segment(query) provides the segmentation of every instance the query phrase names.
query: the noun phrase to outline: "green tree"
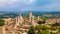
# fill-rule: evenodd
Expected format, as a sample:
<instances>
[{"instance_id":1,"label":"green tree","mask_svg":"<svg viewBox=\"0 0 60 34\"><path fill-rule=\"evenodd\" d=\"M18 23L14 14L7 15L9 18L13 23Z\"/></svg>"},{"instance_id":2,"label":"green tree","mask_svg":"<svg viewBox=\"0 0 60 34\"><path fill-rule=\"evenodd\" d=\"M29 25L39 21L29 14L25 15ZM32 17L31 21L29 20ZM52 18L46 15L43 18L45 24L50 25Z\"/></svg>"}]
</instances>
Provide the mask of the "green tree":
<instances>
[{"instance_id":1,"label":"green tree","mask_svg":"<svg viewBox=\"0 0 60 34\"><path fill-rule=\"evenodd\" d=\"M59 31L57 32L60 32L60 26L58 29Z\"/></svg>"},{"instance_id":2,"label":"green tree","mask_svg":"<svg viewBox=\"0 0 60 34\"><path fill-rule=\"evenodd\" d=\"M49 28L48 27L44 25L42 28L42 30L48 30Z\"/></svg>"},{"instance_id":3,"label":"green tree","mask_svg":"<svg viewBox=\"0 0 60 34\"><path fill-rule=\"evenodd\" d=\"M41 21L38 21L38 24L44 24L45 22L45 20Z\"/></svg>"},{"instance_id":4,"label":"green tree","mask_svg":"<svg viewBox=\"0 0 60 34\"><path fill-rule=\"evenodd\" d=\"M43 22L42 21L38 21L38 24L42 24Z\"/></svg>"},{"instance_id":5,"label":"green tree","mask_svg":"<svg viewBox=\"0 0 60 34\"><path fill-rule=\"evenodd\" d=\"M39 26L39 25L34 28L37 30L41 30L42 28L42 26Z\"/></svg>"},{"instance_id":6,"label":"green tree","mask_svg":"<svg viewBox=\"0 0 60 34\"><path fill-rule=\"evenodd\" d=\"M35 27L31 26L28 32L28 34L35 34L34 29L34 28Z\"/></svg>"},{"instance_id":7,"label":"green tree","mask_svg":"<svg viewBox=\"0 0 60 34\"><path fill-rule=\"evenodd\" d=\"M51 34L49 32L45 31L39 31L41 32L37 34Z\"/></svg>"},{"instance_id":8,"label":"green tree","mask_svg":"<svg viewBox=\"0 0 60 34\"><path fill-rule=\"evenodd\" d=\"M34 28L38 31L38 33L42 30L42 26L39 25Z\"/></svg>"},{"instance_id":9,"label":"green tree","mask_svg":"<svg viewBox=\"0 0 60 34\"><path fill-rule=\"evenodd\" d=\"M51 27L60 26L60 23L55 22L57 23L50 25L53 26Z\"/></svg>"},{"instance_id":10,"label":"green tree","mask_svg":"<svg viewBox=\"0 0 60 34\"><path fill-rule=\"evenodd\" d=\"M3 26L4 24L4 20L2 19L0 19L0 26Z\"/></svg>"},{"instance_id":11,"label":"green tree","mask_svg":"<svg viewBox=\"0 0 60 34\"><path fill-rule=\"evenodd\" d=\"M54 27L49 28L52 30L56 30L58 28Z\"/></svg>"}]
</instances>

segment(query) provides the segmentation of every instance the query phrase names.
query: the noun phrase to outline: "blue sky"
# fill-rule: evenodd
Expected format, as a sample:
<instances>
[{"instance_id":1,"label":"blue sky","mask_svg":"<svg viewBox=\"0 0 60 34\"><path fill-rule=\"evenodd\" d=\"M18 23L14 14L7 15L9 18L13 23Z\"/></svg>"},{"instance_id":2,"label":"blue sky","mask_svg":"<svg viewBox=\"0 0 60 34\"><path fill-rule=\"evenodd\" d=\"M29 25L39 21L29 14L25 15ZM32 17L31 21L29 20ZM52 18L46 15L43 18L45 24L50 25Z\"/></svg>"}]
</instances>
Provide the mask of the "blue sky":
<instances>
[{"instance_id":1,"label":"blue sky","mask_svg":"<svg viewBox=\"0 0 60 34\"><path fill-rule=\"evenodd\" d=\"M0 0L0 11L60 11L60 0Z\"/></svg>"}]
</instances>

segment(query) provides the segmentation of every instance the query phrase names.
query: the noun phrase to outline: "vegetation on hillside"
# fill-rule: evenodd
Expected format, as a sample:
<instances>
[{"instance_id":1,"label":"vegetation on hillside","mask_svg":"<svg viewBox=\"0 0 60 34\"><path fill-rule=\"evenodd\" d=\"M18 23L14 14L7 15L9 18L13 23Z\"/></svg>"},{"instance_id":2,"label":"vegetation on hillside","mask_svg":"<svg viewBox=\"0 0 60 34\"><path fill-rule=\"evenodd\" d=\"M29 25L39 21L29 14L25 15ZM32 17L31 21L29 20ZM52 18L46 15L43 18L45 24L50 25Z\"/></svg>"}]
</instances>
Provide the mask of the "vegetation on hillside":
<instances>
[{"instance_id":1,"label":"vegetation on hillside","mask_svg":"<svg viewBox=\"0 0 60 34\"><path fill-rule=\"evenodd\" d=\"M4 24L4 20L2 19L0 19L0 26L3 26Z\"/></svg>"}]
</instances>

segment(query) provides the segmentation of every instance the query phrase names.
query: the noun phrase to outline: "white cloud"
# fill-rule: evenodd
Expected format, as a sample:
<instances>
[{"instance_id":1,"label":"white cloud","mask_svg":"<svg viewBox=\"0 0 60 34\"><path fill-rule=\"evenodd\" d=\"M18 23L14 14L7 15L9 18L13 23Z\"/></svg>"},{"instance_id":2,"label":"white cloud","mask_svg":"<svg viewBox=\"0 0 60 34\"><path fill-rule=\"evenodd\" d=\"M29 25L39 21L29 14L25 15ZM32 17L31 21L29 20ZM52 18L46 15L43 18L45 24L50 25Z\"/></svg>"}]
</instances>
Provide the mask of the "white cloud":
<instances>
[{"instance_id":1,"label":"white cloud","mask_svg":"<svg viewBox=\"0 0 60 34\"><path fill-rule=\"evenodd\" d=\"M0 0L0 8L4 7L8 7L11 3L12 4L14 3L8 0Z\"/></svg>"},{"instance_id":2,"label":"white cloud","mask_svg":"<svg viewBox=\"0 0 60 34\"><path fill-rule=\"evenodd\" d=\"M53 3L45 6L42 6L41 5L40 10L47 11L60 11L60 4L58 0L57 0Z\"/></svg>"},{"instance_id":3,"label":"white cloud","mask_svg":"<svg viewBox=\"0 0 60 34\"><path fill-rule=\"evenodd\" d=\"M22 10L25 10L26 9L26 10L42 10L42 11L60 11L60 0L55 0L50 4L40 6L40 5L38 6L38 5L37 6L30 6L30 5L33 5L34 3L37 3L38 4L39 2L35 2L39 0L0 0L0 9L6 8L5 9L12 8L15 9L15 8L20 8L21 9L22 8ZM22 6L22 5L24 5ZM43 0L42 0L43 1ZM46 0L47 1L47 0ZM28 6L27 6L28 5ZM24 7L23 7L24 6Z\"/></svg>"},{"instance_id":4,"label":"white cloud","mask_svg":"<svg viewBox=\"0 0 60 34\"><path fill-rule=\"evenodd\" d=\"M37 11L60 11L60 5L59 1L55 0L57 1L55 1L52 3L47 5L39 6L38 6L26 7L23 8L22 11L27 10L25 11L29 10L28 11L32 10Z\"/></svg>"},{"instance_id":5,"label":"white cloud","mask_svg":"<svg viewBox=\"0 0 60 34\"><path fill-rule=\"evenodd\" d=\"M14 7L18 5L24 5L31 4L35 1L33 0L0 0L0 7L12 7L13 6Z\"/></svg>"}]
</instances>

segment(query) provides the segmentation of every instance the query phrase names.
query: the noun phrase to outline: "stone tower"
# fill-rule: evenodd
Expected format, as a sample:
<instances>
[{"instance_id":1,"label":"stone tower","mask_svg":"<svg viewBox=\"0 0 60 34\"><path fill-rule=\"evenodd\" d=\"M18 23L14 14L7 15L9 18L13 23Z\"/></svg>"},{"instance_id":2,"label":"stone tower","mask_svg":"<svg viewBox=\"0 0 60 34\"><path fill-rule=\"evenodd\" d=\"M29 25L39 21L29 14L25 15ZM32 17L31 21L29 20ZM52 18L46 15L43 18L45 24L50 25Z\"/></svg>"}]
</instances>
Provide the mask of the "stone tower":
<instances>
[{"instance_id":1,"label":"stone tower","mask_svg":"<svg viewBox=\"0 0 60 34\"><path fill-rule=\"evenodd\" d=\"M29 20L31 23L32 13L33 12L30 12L29 15Z\"/></svg>"},{"instance_id":2,"label":"stone tower","mask_svg":"<svg viewBox=\"0 0 60 34\"><path fill-rule=\"evenodd\" d=\"M32 16L31 19L31 24L34 25L34 16Z\"/></svg>"},{"instance_id":3,"label":"stone tower","mask_svg":"<svg viewBox=\"0 0 60 34\"><path fill-rule=\"evenodd\" d=\"M21 12L20 15L16 17L16 23L14 28L15 28L21 24L22 24L23 20L22 15L21 17Z\"/></svg>"},{"instance_id":4,"label":"stone tower","mask_svg":"<svg viewBox=\"0 0 60 34\"><path fill-rule=\"evenodd\" d=\"M40 21L40 16L39 17L38 15L37 20Z\"/></svg>"},{"instance_id":5,"label":"stone tower","mask_svg":"<svg viewBox=\"0 0 60 34\"><path fill-rule=\"evenodd\" d=\"M29 20L32 26L33 24L34 26L34 15L33 17L32 12L30 12L29 15Z\"/></svg>"},{"instance_id":6,"label":"stone tower","mask_svg":"<svg viewBox=\"0 0 60 34\"><path fill-rule=\"evenodd\" d=\"M20 23L24 22L23 21L23 17L21 16L21 12L19 18Z\"/></svg>"}]
</instances>

